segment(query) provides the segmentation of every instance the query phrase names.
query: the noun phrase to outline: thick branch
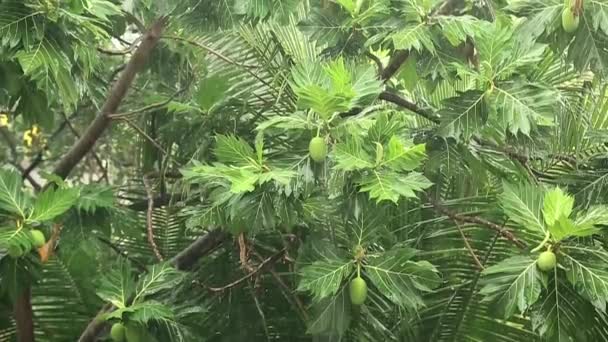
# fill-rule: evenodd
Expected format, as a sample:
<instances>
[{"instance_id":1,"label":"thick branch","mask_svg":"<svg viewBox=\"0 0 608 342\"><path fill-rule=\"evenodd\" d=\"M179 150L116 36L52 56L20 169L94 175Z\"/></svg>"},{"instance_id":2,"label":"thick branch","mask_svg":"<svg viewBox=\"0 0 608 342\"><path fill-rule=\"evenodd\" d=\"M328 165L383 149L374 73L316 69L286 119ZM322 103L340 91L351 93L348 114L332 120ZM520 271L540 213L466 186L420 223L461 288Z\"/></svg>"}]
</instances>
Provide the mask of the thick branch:
<instances>
[{"instance_id":1,"label":"thick branch","mask_svg":"<svg viewBox=\"0 0 608 342\"><path fill-rule=\"evenodd\" d=\"M403 50L397 50L391 57L387 66L383 70L381 76L381 80L388 81L396 73L409 56L409 51Z\"/></svg>"},{"instance_id":2,"label":"thick branch","mask_svg":"<svg viewBox=\"0 0 608 342\"><path fill-rule=\"evenodd\" d=\"M399 106L407 109L435 123L439 123L440 122L439 118L432 113L425 110L420 107L414 103L404 98L403 98L396 94L385 91L383 91L379 96L380 99L393 103Z\"/></svg>"},{"instance_id":3,"label":"thick branch","mask_svg":"<svg viewBox=\"0 0 608 342\"><path fill-rule=\"evenodd\" d=\"M17 297L14 304L14 315L17 327L17 333L18 341L23 342L34 342L34 330L33 313L31 303L31 289L29 286L25 286Z\"/></svg>"},{"instance_id":4,"label":"thick branch","mask_svg":"<svg viewBox=\"0 0 608 342\"><path fill-rule=\"evenodd\" d=\"M212 252L224 241L225 241L228 235L217 228L200 237L185 249L171 259L170 263L180 270L187 270L193 267L196 262L202 257ZM97 318L106 312L110 312L116 308L107 303L97 315L88 325L79 338L78 342L94 342L99 334L106 325L106 321L100 320Z\"/></svg>"},{"instance_id":5,"label":"thick branch","mask_svg":"<svg viewBox=\"0 0 608 342\"><path fill-rule=\"evenodd\" d=\"M85 131L82 136L63 157L55 168L53 172L62 178L66 178L73 169L92 148L95 143L99 139L111 122L109 115L116 112L120 104L125 96L137 73L145 63L149 55L158 42L165 24L167 18L162 18L155 22L145 35L141 43L135 52L114 86L111 91L99 114Z\"/></svg>"},{"instance_id":6,"label":"thick branch","mask_svg":"<svg viewBox=\"0 0 608 342\"><path fill-rule=\"evenodd\" d=\"M367 52L366 55L369 58L376 64L377 68L377 73L381 78L384 71L384 67L381 60L375 55L370 52Z\"/></svg>"},{"instance_id":7,"label":"thick branch","mask_svg":"<svg viewBox=\"0 0 608 342\"><path fill-rule=\"evenodd\" d=\"M102 179L105 179L108 183L109 181L107 168L103 165L103 161L101 159L95 151L92 151L92 155L102 173ZM64 119L67 124L67 126L75 137L78 139L82 138L80 134L72 124L68 117L63 112Z\"/></svg>"},{"instance_id":8,"label":"thick branch","mask_svg":"<svg viewBox=\"0 0 608 342\"><path fill-rule=\"evenodd\" d=\"M142 43L137 49L108 96L100 112L81 137L64 156L58 163L53 172L60 177L65 179L75 167L91 149L112 121L107 115L116 112L134 79L136 74L146 62L148 56L159 41L162 31L166 22L166 18L162 18L153 24L149 31L145 34ZM34 342L33 316L30 297L32 292L27 286L15 302L15 318L17 322L17 329L20 342ZM33 168L31 164L25 172L29 173ZM43 159L39 156L38 163Z\"/></svg>"}]
</instances>

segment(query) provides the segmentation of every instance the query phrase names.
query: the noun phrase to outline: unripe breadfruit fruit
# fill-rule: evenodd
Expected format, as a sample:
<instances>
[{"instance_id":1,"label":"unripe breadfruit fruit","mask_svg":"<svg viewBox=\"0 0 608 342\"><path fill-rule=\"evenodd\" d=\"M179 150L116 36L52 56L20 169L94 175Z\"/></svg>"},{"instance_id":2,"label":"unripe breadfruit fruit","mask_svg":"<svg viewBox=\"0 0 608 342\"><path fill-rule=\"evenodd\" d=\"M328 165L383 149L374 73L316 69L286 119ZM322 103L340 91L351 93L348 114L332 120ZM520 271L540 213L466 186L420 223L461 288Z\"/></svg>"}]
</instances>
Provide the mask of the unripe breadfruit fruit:
<instances>
[{"instance_id":1,"label":"unripe breadfruit fruit","mask_svg":"<svg viewBox=\"0 0 608 342\"><path fill-rule=\"evenodd\" d=\"M21 257L23 254L22 250L19 248L15 246L9 246L7 252L10 257L17 259L15 258L17 258Z\"/></svg>"},{"instance_id":2,"label":"unripe breadfruit fruit","mask_svg":"<svg viewBox=\"0 0 608 342\"><path fill-rule=\"evenodd\" d=\"M538 257L537 261L537 265L540 270L546 272L552 270L556 265L556 255L551 251L546 251L542 253Z\"/></svg>"},{"instance_id":3,"label":"unripe breadfruit fruit","mask_svg":"<svg viewBox=\"0 0 608 342\"><path fill-rule=\"evenodd\" d=\"M31 230L30 233L31 237L34 247L39 248L43 246L46 242L46 240L43 232L39 230Z\"/></svg>"},{"instance_id":4,"label":"unripe breadfruit fruit","mask_svg":"<svg viewBox=\"0 0 608 342\"><path fill-rule=\"evenodd\" d=\"M578 29L580 19L578 15L577 17L568 5L563 11L562 14L562 26L565 32L570 33L572 33Z\"/></svg>"},{"instance_id":5,"label":"unripe breadfruit fruit","mask_svg":"<svg viewBox=\"0 0 608 342\"><path fill-rule=\"evenodd\" d=\"M360 305L364 303L366 299L367 295L367 285L364 279L360 277L356 277L350 282L349 289L350 297L352 305Z\"/></svg>"},{"instance_id":6,"label":"unripe breadfruit fruit","mask_svg":"<svg viewBox=\"0 0 608 342\"><path fill-rule=\"evenodd\" d=\"M327 154L327 147L323 138L319 137L312 138L309 144L309 150L310 156L314 161L319 162L323 162Z\"/></svg>"},{"instance_id":7,"label":"unripe breadfruit fruit","mask_svg":"<svg viewBox=\"0 0 608 342\"><path fill-rule=\"evenodd\" d=\"M121 323L116 323L112 325L110 334L113 341L120 342L124 342L126 337L125 326Z\"/></svg>"},{"instance_id":8,"label":"unripe breadfruit fruit","mask_svg":"<svg viewBox=\"0 0 608 342\"><path fill-rule=\"evenodd\" d=\"M126 342L144 342L145 340L145 334L143 328L139 326L135 325L127 325L125 331Z\"/></svg>"}]
</instances>

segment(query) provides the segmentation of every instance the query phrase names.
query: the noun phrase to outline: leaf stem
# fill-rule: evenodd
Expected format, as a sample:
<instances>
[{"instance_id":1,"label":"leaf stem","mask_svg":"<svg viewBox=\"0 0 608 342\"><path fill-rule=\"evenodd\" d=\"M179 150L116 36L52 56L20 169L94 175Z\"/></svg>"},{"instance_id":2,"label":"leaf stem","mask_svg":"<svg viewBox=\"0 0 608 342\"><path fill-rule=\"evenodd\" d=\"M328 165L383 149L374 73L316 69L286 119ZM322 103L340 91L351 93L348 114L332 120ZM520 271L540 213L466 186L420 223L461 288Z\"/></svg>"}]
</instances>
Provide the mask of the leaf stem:
<instances>
[{"instance_id":1,"label":"leaf stem","mask_svg":"<svg viewBox=\"0 0 608 342\"><path fill-rule=\"evenodd\" d=\"M537 252L549 241L550 237L550 233L547 229L546 235L545 233L545 237L543 240L538 246L531 250L531 253Z\"/></svg>"}]
</instances>

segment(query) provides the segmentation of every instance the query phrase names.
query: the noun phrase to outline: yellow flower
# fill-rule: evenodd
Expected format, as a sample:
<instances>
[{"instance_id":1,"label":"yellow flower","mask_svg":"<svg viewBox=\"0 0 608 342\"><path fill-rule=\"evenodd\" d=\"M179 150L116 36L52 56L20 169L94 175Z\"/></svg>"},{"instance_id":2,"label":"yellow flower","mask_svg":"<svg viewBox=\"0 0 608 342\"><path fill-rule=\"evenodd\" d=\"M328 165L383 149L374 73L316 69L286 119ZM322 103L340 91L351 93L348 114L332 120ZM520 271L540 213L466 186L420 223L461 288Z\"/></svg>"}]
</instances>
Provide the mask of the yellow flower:
<instances>
[{"instance_id":1,"label":"yellow flower","mask_svg":"<svg viewBox=\"0 0 608 342\"><path fill-rule=\"evenodd\" d=\"M23 135L23 141L25 146L29 148L35 145L38 146L41 144L45 144L46 139L41 135L41 132L40 127L34 124L30 129L25 131Z\"/></svg>"},{"instance_id":2,"label":"yellow flower","mask_svg":"<svg viewBox=\"0 0 608 342\"><path fill-rule=\"evenodd\" d=\"M0 127L7 127L9 122L8 115L6 114L0 114Z\"/></svg>"},{"instance_id":3,"label":"yellow flower","mask_svg":"<svg viewBox=\"0 0 608 342\"><path fill-rule=\"evenodd\" d=\"M31 129L31 133L33 137L38 137L36 136L40 135L40 131L41 132L39 128L36 124L34 124Z\"/></svg>"},{"instance_id":4,"label":"yellow flower","mask_svg":"<svg viewBox=\"0 0 608 342\"><path fill-rule=\"evenodd\" d=\"M23 137L24 145L28 147L31 147L33 142L33 138L30 130L26 130L28 131L25 131Z\"/></svg>"}]
</instances>

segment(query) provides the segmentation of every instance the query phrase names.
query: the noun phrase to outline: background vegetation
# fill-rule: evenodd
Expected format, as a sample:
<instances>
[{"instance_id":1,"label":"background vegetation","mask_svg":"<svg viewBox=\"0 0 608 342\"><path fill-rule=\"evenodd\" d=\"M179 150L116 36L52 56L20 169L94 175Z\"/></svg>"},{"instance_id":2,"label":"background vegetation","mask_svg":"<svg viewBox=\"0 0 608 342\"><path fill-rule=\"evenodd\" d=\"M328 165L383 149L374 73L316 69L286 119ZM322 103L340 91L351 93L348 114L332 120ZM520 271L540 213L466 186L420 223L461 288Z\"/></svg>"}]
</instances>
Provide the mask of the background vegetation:
<instances>
[{"instance_id":1,"label":"background vegetation","mask_svg":"<svg viewBox=\"0 0 608 342\"><path fill-rule=\"evenodd\" d=\"M608 0L189 0L0 0L0 331L0 341L110 341L110 326L126 325L128 341L608 341L608 254L607 250L608 201ZM362 305L352 304L349 283L360 275L368 289Z\"/></svg>"}]
</instances>

